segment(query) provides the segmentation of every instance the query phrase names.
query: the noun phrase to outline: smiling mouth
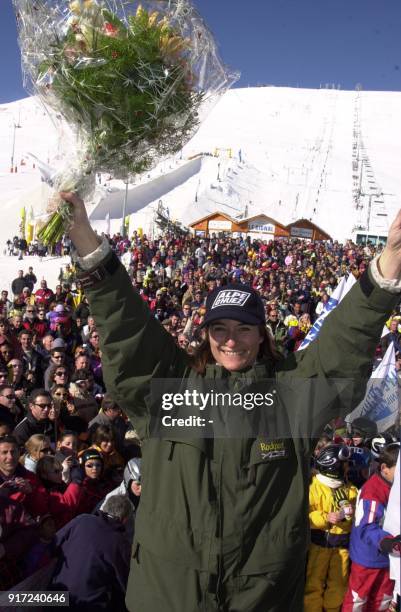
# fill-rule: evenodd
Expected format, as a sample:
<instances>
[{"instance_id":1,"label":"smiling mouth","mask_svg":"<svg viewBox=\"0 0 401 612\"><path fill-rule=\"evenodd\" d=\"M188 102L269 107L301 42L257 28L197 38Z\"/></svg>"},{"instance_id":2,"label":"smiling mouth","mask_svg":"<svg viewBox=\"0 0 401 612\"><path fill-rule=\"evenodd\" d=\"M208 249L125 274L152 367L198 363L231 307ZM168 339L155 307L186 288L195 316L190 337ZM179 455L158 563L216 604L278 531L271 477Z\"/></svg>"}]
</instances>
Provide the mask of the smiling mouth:
<instances>
[{"instance_id":1,"label":"smiling mouth","mask_svg":"<svg viewBox=\"0 0 401 612\"><path fill-rule=\"evenodd\" d=\"M221 350L225 355L232 356L236 356L243 355L245 351L226 351L228 350L221 349Z\"/></svg>"}]
</instances>

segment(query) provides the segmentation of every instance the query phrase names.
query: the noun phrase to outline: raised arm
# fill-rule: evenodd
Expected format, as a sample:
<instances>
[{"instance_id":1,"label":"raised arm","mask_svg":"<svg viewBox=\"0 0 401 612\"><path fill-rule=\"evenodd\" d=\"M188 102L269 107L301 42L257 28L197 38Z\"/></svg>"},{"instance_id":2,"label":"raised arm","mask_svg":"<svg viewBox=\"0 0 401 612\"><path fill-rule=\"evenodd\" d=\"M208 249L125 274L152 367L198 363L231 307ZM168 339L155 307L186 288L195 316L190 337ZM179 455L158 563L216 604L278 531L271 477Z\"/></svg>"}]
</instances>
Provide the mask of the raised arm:
<instances>
[{"instance_id":1,"label":"raised arm","mask_svg":"<svg viewBox=\"0 0 401 612\"><path fill-rule=\"evenodd\" d=\"M317 339L305 350L295 353L286 360L283 365L284 374L290 372L293 377L305 378L318 377L326 379L352 379L355 383L351 402L333 404L330 411L324 402L316 402L312 409L314 413L313 420L317 431L333 418L351 412L363 397L372 368L376 347L379 342L384 323L401 298L401 210L392 225L389 232L388 242L381 256L372 262L360 279L342 301L328 316L324 323Z\"/></svg>"},{"instance_id":2,"label":"raised arm","mask_svg":"<svg viewBox=\"0 0 401 612\"><path fill-rule=\"evenodd\" d=\"M86 270L79 276L89 300L91 313L94 317L100 334L102 352L103 372L107 389L129 416L141 437L147 437L149 419L147 397L150 391L150 383L153 378L182 377L186 367L186 353L177 347L173 339L153 317L148 307L134 289L125 269L104 241L102 245L90 225L86 213L84 203L76 194L62 193L62 197L73 204L73 224L69 233L80 257L77 262Z\"/></svg>"}]
</instances>

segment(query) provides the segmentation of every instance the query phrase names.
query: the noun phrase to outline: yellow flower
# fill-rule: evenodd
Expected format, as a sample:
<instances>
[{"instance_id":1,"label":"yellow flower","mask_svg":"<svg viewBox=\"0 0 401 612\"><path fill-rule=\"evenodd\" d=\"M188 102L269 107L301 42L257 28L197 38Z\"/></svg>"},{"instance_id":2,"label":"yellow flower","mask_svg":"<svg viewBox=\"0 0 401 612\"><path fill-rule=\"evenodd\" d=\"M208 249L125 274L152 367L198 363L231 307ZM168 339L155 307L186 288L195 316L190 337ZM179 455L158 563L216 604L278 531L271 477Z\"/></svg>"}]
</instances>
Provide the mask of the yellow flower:
<instances>
[{"instance_id":1,"label":"yellow flower","mask_svg":"<svg viewBox=\"0 0 401 612\"><path fill-rule=\"evenodd\" d=\"M155 11L150 14L148 22L149 27L153 27L155 25L157 18L159 14L158 11Z\"/></svg>"},{"instance_id":2,"label":"yellow flower","mask_svg":"<svg viewBox=\"0 0 401 612\"><path fill-rule=\"evenodd\" d=\"M143 8L141 4L139 4L139 5L136 12L136 16L138 17L142 17L146 12Z\"/></svg>"},{"instance_id":3,"label":"yellow flower","mask_svg":"<svg viewBox=\"0 0 401 612\"><path fill-rule=\"evenodd\" d=\"M166 16L159 22L158 26L160 29L160 30L162 33L169 30L169 22Z\"/></svg>"},{"instance_id":4,"label":"yellow flower","mask_svg":"<svg viewBox=\"0 0 401 612\"><path fill-rule=\"evenodd\" d=\"M94 0L84 0L84 9L87 10L93 8L95 4Z\"/></svg>"},{"instance_id":5,"label":"yellow flower","mask_svg":"<svg viewBox=\"0 0 401 612\"><path fill-rule=\"evenodd\" d=\"M80 0L72 0L74 1L70 2L69 7L70 11L75 14L80 14L81 12L81 5Z\"/></svg>"}]
</instances>

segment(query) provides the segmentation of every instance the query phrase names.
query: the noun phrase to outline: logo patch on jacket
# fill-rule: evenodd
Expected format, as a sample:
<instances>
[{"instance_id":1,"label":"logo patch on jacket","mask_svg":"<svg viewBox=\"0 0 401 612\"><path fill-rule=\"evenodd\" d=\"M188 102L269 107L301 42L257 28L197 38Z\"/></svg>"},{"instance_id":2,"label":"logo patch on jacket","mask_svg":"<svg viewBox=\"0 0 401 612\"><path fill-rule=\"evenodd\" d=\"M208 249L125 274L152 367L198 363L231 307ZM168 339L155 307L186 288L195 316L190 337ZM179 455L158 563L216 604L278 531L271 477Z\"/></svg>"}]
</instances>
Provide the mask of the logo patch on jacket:
<instances>
[{"instance_id":1,"label":"logo patch on jacket","mask_svg":"<svg viewBox=\"0 0 401 612\"><path fill-rule=\"evenodd\" d=\"M286 447L284 440L271 440L273 441L259 442L260 451L262 460L273 460L280 459L288 457L288 450Z\"/></svg>"},{"instance_id":2,"label":"logo patch on jacket","mask_svg":"<svg viewBox=\"0 0 401 612\"><path fill-rule=\"evenodd\" d=\"M247 292L234 290L228 290L220 291L218 295L214 301L211 307L212 309L217 307L224 306L236 306L243 307L246 302L249 298L251 294Z\"/></svg>"}]
</instances>

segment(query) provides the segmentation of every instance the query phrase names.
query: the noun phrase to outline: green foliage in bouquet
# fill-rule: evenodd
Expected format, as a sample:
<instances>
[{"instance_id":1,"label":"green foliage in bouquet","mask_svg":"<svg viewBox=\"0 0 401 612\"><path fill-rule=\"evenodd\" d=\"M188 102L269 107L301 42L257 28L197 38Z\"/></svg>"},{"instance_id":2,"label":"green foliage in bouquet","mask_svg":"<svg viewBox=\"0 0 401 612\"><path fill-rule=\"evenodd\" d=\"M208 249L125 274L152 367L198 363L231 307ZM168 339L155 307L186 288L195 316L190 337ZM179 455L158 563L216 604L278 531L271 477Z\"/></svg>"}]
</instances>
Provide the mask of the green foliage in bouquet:
<instances>
[{"instance_id":1,"label":"green foliage in bouquet","mask_svg":"<svg viewBox=\"0 0 401 612\"><path fill-rule=\"evenodd\" d=\"M194 89L190 61L190 44L169 23L166 17L160 18L157 11L150 13L139 6L135 15L131 15L125 23L95 0L75 1L70 3L71 16L65 36L56 35L52 48L52 53L39 67L38 81L46 82L47 94L56 100L56 105L67 121L77 127L85 148L88 171L112 171L116 178L125 178L131 174L145 171L160 157L178 152L199 123L198 110L204 95Z\"/></svg>"}]
</instances>

